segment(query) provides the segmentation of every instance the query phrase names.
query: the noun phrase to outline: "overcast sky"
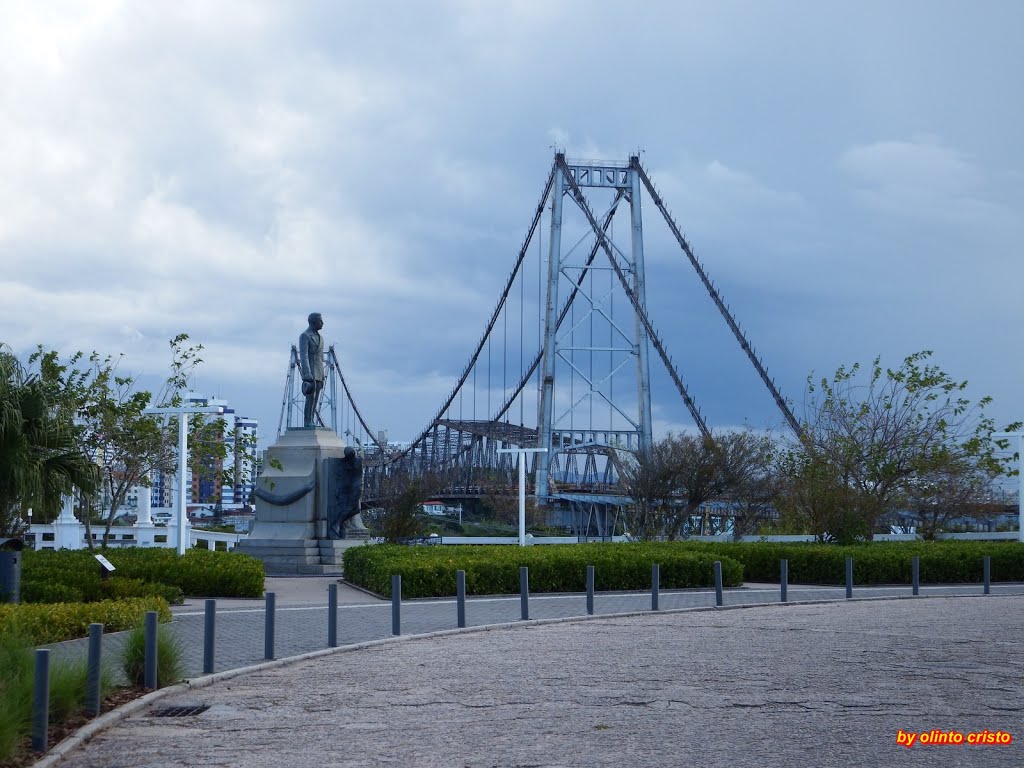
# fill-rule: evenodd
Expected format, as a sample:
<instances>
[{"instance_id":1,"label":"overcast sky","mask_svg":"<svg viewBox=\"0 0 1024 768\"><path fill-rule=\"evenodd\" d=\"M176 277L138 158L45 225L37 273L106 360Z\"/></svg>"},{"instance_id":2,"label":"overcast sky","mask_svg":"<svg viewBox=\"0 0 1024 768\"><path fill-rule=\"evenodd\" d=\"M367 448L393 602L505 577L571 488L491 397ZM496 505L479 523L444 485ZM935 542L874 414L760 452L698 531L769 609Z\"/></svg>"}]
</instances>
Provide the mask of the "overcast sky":
<instances>
[{"instance_id":1,"label":"overcast sky","mask_svg":"<svg viewBox=\"0 0 1024 768\"><path fill-rule=\"evenodd\" d=\"M1021 141L1024 4L1017 2L484 2L0 2L0 339L22 354L36 346L124 354L123 370L157 379L168 367L168 339L182 331L207 348L195 389L227 398L239 413L260 419L264 443L276 430L288 355L311 310L320 310L366 418L395 439L410 439L435 414L483 328L522 241L557 147L574 157L624 161L636 151L787 397L800 403L806 375L880 355L891 366L918 349L934 349L937 364L996 401L991 413L1002 423L1023 417L1024 154ZM680 255L654 233L647 253L650 311L711 426L780 424L774 406ZM655 413L660 430L688 424L682 404L658 384ZM647 204L644 219L653 232L655 208Z\"/></svg>"}]
</instances>

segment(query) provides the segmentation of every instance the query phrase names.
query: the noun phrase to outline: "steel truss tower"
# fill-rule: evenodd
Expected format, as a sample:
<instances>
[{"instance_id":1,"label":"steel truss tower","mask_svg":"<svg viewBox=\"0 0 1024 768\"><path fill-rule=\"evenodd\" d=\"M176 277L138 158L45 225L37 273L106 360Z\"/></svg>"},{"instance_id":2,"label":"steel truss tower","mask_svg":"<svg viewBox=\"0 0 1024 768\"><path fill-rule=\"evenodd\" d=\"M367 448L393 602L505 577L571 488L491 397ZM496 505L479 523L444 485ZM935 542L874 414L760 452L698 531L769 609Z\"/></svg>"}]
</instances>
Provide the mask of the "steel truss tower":
<instances>
[{"instance_id":1,"label":"steel truss tower","mask_svg":"<svg viewBox=\"0 0 1024 768\"><path fill-rule=\"evenodd\" d=\"M627 447L649 448L652 441L652 429L648 334L644 322L646 303L643 228L641 210L641 180L636 157L625 164L581 162L567 163L563 154L557 154L551 191L550 226L538 409L538 445L549 452L547 459L536 461L535 492L540 499L549 496L551 466L557 463L557 453L604 441ZM567 416L586 400L601 400L613 411L625 428L600 430L600 435L564 427ZM585 260L574 248L563 250L563 198L567 196L586 214L595 242ZM621 324L608 309L614 290L596 287L588 272L615 270L620 279L625 277L634 311L630 313L634 322ZM636 370L636 410L628 410L612 400L607 386L613 375L632 362ZM559 329L559 288L563 280L571 287L573 301L582 301L582 318ZM614 197L601 225L592 217L580 188L599 188L613 192ZM629 245L620 248L608 230L620 201L627 200L630 210ZM556 367L561 365L584 382L584 393L567 399L556 397ZM611 329L607 343L597 344L592 336L576 342L573 331L595 314ZM594 376L592 366L580 365L578 355L606 354L611 361L610 371ZM595 255L603 248L612 264L594 265Z\"/></svg>"}]
</instances>

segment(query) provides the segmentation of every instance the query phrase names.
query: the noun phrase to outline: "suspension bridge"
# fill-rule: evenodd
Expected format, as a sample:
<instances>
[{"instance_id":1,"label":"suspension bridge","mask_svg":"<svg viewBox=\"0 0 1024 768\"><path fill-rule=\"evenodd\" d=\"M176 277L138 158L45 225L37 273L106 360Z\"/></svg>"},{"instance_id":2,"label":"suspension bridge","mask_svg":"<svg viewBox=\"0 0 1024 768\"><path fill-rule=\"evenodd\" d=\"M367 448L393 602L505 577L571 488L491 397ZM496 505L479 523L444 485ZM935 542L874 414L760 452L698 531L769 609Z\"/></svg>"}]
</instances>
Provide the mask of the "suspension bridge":
<instances>
[{"instance_id":1,"label":"suspension bridge","mask_svg":"<svg viewBox=\"0 0 1024 768\"><path fill-rule=\"evenodd\" d=\"M647 309L642 205L653 205L676 247L689 264L790 428L799 434L800 426L741 325L699 259L636 155L624 163L572 161L557 153L521 245L494 308L454 387L413 441L396 447L368 424L347 381L333 345L327 352L328 377L320 410L322 422L362 451L365 471L364 498L370 503L389 474L433 475L444 489L438 496L453 500L477 498L516 487L517 455L508 449L547 449L530 454L528 471L535 501L551 510L548 522L573 529L578 535L608 535L626 498L620 484L623 461L652 444L651 358L665 370L697 430L707 437L712 433ZM301 425L302 407L297 351L292 347L278 429Z\"/></svg>"}]
</instances>

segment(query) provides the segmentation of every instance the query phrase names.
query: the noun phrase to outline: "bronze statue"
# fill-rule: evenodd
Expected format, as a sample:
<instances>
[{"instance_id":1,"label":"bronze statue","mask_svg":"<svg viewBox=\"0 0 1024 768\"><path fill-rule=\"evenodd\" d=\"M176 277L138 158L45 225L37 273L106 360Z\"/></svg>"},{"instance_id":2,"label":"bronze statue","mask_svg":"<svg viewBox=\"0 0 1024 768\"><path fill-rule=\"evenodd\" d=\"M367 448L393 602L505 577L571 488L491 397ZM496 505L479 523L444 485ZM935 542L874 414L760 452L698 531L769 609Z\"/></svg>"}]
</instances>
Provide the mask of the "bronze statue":
<instances>
[{"instance_id":1,"label":"bronze statue","mask_svg":"<svg viewBox=\"0 0 1024 768\"><path fill-rule=\"evenodd\" d=\"M315 427L318 419L318 401L324 385L325 372L323 342L319 332L323 325L321 313L313 312L308 317L308 328L299 337L298 352L302 382L302 392L305 397L304 414L304 427Z\"/></svg>"},{"instance_id":2,"label":"bronze statue","mask_svg":"<svg viewBox=\"0 0 1024 768\"><path fill-rule=\"evenodd\" d=\"M345 447L343 458L328 460L329 487L328 520L328 537L334 539L345 538L346 524L359 514L363 472L362 461L352 447Z\"/></svg>"}]
</instances>

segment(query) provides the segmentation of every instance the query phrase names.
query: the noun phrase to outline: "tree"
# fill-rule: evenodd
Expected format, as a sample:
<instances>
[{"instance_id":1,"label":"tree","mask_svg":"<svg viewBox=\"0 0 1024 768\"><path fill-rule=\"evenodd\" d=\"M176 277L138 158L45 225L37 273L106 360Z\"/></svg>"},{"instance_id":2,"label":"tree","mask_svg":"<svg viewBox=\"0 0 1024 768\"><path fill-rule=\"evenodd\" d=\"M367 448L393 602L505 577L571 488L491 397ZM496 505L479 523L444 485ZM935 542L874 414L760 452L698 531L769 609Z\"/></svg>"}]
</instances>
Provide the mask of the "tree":
<instances>
[{"instance_id":1,"label":"tree","mask_svg":"<svg viewBox=\"0 0 1024 768\"><path fill-rule=\"evenodd\" d=\"M73 408L67 401L55 398L38 375L29 373L10 351L0 346L0 535L15 535L21 532L21 514L24 508L33 507L51 515L59 506L62 495L76 485L91 491L97 484L96 467L77 450L73 435Z\"/></svg>"},{"instance_id":2,"label":"tree","mask_svg":"<svg viewBox=\"0 0 1024 768\"><path fill-rule=\"evenodd\" d=\"M623 463L620 477L633 502L628 518L631 533L640 538L663 536L672 541L687 533L688 522L709 502L721 501L728 505L728 511L745 513L744 524L755 516L768 514L770 484L773 444L769 436L756 434L748 429L709 436L669 435L644 451L637 452L633 461Z\"/></svg>"},{"instance_id":3,"label":"tree","mask_svg":"<svg viewBox=\"0 0 1024 768\"><path fill-rule=\"evenodd\" d=\"M78 352L62 363L56 352L44 350L40 345L30 360L39 365L41 380L52 394L75 413L73 434L78 451L98 466L102 482L102 509L105 528L102 540L104 547L115 518L129 491L136 486L147 485L157 472L171 473L176 471L176 417L165 421L145 412L155 399L151 392L136 389L136 378L120 375L117 371L119 360L93 352L88 358ZM188 334L180 334L171 340L171 372L156 400L159 405L180 405L192 374L200 362L201 345L188 345ZM223 420L202 421L193 417L192 430L197 437L190 444L191 466L198 472L209 463L203 460L211 456L223 458L226 453L223 437ZM82 489L81 500L87 541L92 547L91 508L96 502L94 489Z\"/></svg>"},{"instance_id":4,"label":"tree","mask_svg":"<svg viewBox=\"0 0 1024 768\"><path fill-rule=\"evenodd\" d=\"M995 422L984 413L992 398L984 397L973 404L966 396L967 381L957 381L929 361L933 353L925 350L906 357L899 369L884 368L876 357L863 382L860 364L839 368L831 379L808 377L803 434L793 441L781 464L788 480L786 503L805 516L820 539L847 542L872 535L885 514L905 507L916 498L948 502L982 478L1002 475L1008 467L996 455L997 448L1006 448L1006 442L994 440ZM1020 428L1016 423L1006 430Z\"/></svg>"},{"instance_id":5,"label":"tree","mask_svg":"<svg viewBox=\"0 0 1024 768\"><path fill-rule=\"evenodd\" d=\"M397 467L380 477L373 501L373 506L364 513L364 518L368 526L374 534L383 538L386 543L397 543L423 535L426 525L420 504L443 487L439 479L432 475L417 475Z\"/></svg>"}]
</instances>

